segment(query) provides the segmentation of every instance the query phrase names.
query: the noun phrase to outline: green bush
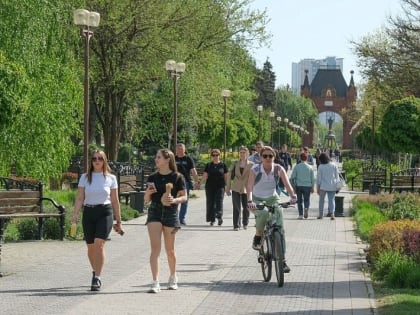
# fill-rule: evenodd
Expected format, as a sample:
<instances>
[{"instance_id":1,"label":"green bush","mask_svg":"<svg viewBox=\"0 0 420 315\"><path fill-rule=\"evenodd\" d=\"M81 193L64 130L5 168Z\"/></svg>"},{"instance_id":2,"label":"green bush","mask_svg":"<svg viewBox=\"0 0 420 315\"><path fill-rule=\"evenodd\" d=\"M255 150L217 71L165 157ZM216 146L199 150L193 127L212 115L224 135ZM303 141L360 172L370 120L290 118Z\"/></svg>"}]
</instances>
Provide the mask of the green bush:
<instances>
[{"instance_id":1,"label":"green bush","mask_svg":"<svg viewBox=\"0 0 420 315\"><path fill-rule=\"evenodd\" d=\"M362 240L369 241L370 239L371 233L373 229L378 223L386 221L386 217L382 214L378 207L370 203L366 202L361 202L356 204L354 217L356 221L357 228L357 232L359 236Z\"/></svg>"},{"instance_id":2,"label":"green bush","mask_svg":"<svg viewBox=\"0 0 420 315\"><path fill-rule=\"evenodd\" d=\"M23 218L21 219L16 219L16 227L18 231L20 240L29 240L36 239L38 232L38 225L35 219L33 218Z\"/></svg>"},{"instance_id":3,"label":"green bush","mask_svg":"<svg viewBox=\"0 0 420 315\"><path fill-rule=\"evenodd\" d=\"M402 236L404 230L420 230L420 221L404 220L399 220L397 221L388 221L377 224L373 229L371 233L370 240L370 249L367 257L369 261L375 263L375 261L379 256L383 252L392 250L403 254L404 249L404 245Z\"/></svg>"},{"instance_id":4,"label":"green bush","mask_svg":"<svg viewBox=\"0 0 420 315\"><path fill-rule=\"evenodd\" d=\"M420 289L420 264L417 263L417 264L412 267L408 272L407 277L406 275L405 287L415 289Z\"/></svg>"},{"instance_id":5,"label":"green bush","mask_svg":"<svg viewBox=\"0 0 420 315\"><path fill-rule=\"evenodd\" d=\"M60 239L60 228L59 219L54 218L50 218L48 219L44 219L43 230L43 238L46 239Z\"/></svg>"},{"instance_id":6,"label":"green bush","mask_svg":"<svg viewBox=\"0 0 420 315\"><path fill-rule=\"evenodd\" d=\"M400 259L395 261L395 264L392 265L388 273L384 277L385 284L389 287L394 288L402 288L406 287L406 283L408 282L408 276L416 267L415 262L411 259L404 256Z\"/></svg>"},{"instance_id":7,"label":"green bush","mask_svg":"<svg viewBox=\"0 0 420 315\"><path fill-rule=\"evenodd\" d=\"M384 280L385 277L389 272L394 265L398 264L399 261L403 259L403 255L401 253L394 251L383 251L379 256L374 265L374 268L372 273L372 277L376 280Z\"/></svg>"},{"instance_id":8,"label":"green bush","mask_svg":"<svg viewBox=\"0 0 420 315\"><path fill-rule=\"evenodd\" d=\"M413 194L396 194L394 201L389 207L384 209L384 213L390 220L411 219L420 219L420 198Z\"/></svg>"}]
</instances>

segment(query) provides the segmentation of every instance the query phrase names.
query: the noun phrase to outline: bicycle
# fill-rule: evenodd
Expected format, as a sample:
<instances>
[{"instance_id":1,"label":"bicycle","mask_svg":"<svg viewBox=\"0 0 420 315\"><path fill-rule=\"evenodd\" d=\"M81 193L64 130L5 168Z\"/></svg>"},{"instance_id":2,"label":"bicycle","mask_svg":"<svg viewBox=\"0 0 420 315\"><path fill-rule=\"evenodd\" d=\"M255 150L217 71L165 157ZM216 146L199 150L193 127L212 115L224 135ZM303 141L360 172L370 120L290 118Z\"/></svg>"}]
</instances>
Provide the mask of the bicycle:
<instances>
[{"instance_id":1,"label":"bicycle","mask_svg":"<svg viewBox=\"0 0 420 315\"><path fill-rule=\"evenodd\" d=\"M265 210L269 212L269 216L261 237L261 247L258 254L258 261L261 265L264 282L268 282L271 280L272 272L272 263L274 260L277 282L279 287L284 286L284 270L285 250L283 245L284 243L284 236L281 232L281 227L276 222L274 216L275 210L278 205L284 208L288 208L291 204L290 202L280 203L270 206L263 203L256 206L260 210Z\"/></svg>"}]
</instances>

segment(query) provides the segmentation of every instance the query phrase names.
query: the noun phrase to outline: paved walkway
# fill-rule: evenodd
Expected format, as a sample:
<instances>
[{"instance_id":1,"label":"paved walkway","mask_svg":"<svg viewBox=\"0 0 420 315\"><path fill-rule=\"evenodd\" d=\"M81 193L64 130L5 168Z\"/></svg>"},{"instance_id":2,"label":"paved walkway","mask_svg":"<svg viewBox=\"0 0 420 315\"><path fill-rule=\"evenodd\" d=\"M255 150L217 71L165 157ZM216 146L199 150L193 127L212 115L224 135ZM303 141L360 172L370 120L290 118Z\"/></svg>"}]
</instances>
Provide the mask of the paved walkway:
<instances>
[{"instance_id":1,"label":"paved walkway","mask_svg":"<svg viewBox=\"0 0 420 315\"><path fill-rule=\"evenodd\" d=\"M111 241L107 243L107 255L102 292L89 292L91 272L88 264L84 242L70 241L51 241L8 243L3 247L1 268L6 277L0 278L0 309L2 314L210 314L376 314L374 296L369 278L361 271L365 260L360 253L364 245L358 243L354 235L351 219L346 216L332 221L327 218L316 220L318 195L312 193L310 216L307 220L297 220L297 208L285 209L285 219L288 263L292 270L290 274L286 274L284 287L278 288L274 278L268 283L262 282L261 266L257 262L257 253L251 249L254 220L252 219L248 230L233 231L231 197L225 197L224 225L220 227L210 227L205 222L205 199L203 191L195 191L197 198L190 201L187 226L179 232L176 245L178 263L179 291L162 290L159 294L146 294L151 280L149 265L149 246L144 217L138 218L124 225L126 233L122 238L113 232ZM168 275L166 255L162 252L161 263L161 284L165 288ZM352 195L344 192L344 206L346 215Z\"/></svg>"}]
</instances>

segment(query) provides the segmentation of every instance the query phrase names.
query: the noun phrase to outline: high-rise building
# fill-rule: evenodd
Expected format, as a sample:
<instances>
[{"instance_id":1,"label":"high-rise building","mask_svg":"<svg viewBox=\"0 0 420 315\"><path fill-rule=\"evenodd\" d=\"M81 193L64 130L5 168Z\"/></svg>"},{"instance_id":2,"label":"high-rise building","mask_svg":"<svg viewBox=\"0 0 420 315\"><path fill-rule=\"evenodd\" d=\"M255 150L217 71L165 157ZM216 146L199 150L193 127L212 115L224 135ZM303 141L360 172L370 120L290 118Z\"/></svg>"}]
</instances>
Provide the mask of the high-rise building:
<instances>
[{"instance_id":1,"label":"high-rise building","mask_svg":"<svg viewBox=\"0 0 420 315\"><path fill-rule=\"evenodd\" d=\"M340 69L343 73L343 58L338 58L334 56L330 56L323 59L304 59L297 63L292 63L292 90L294 94L299 96L301 91L301 86L303 85L305 77L305 70L308 70L308 74L309 84L311 83L316 74L319 69Z\"/></svg>"}]
</instances>

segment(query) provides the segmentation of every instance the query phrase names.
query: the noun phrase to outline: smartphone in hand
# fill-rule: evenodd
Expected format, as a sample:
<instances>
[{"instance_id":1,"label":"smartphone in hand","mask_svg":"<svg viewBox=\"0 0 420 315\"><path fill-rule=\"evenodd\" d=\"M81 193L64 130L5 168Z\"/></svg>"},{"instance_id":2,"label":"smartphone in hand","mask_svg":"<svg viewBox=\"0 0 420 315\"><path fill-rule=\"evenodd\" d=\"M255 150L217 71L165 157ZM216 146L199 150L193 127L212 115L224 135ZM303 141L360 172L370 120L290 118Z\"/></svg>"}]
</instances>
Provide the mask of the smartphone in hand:
<instances>
[{"instance_id":1,"label":"smartphone in hand","mask_svg":"<svg viewBox=\"0 0 420 315\"><path fill-rule=\"evenodd\" d=\"M147 182L146 184L148 189L151 188L152 189L156 189L154 182Z\"/></svg>"}]
</instances>

